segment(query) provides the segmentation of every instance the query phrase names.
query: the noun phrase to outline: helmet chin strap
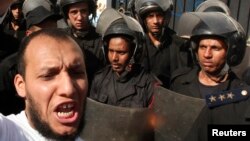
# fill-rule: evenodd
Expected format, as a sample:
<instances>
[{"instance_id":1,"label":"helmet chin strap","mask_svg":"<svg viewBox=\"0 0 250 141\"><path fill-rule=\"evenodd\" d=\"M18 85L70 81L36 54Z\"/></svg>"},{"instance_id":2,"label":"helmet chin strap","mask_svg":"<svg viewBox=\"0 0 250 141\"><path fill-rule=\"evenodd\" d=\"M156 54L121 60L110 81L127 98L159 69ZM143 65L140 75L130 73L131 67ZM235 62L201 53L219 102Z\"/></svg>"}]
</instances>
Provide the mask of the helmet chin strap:
<instances>
[{"instance_id":1,"label":"helmet chin strap","mask_svg":"<svg viewBox=\"0 0 250 141\"><path fill-rule=\"evenodd\" d=\"M131 57L129 62L127 66L126 67L126 71L129 72L133 69L133 65L135 64L134 53L136 52L134 52L132 57Z\"/></svg>"},{"instance_id":2,"label":"helmet chin strap","mask_svg":"<svg viewBox=\"0 0 250 141\"><path fill-rule=\"evenodd\" d=\"M226 63L225 64L223 68L222 68L220 72L216 75L212 75L214 76L209 78L213 79L212 80L218 83L223 81L227 79L227 76L230 69L229 65ZM211 75L205 72L204 72L207 76L211 76Z\"/></svg>"},{"instance_id":3,"label":"helmet chin strap","mask_svg":"<svg viewBox=\"0 0 250 141\"><path fill-rule=\"evenodd\" d=\"M230 69L228 64L226 62L224 66L218 74L217 76L219 77L223 77L229 72L229 68Z\"/></svg>"},{"instance_id":4,"label":"helmet chin strap","mask_svg":"<svg viewBox=\"0 0 250 141\"><path fill-rule=\"evenodd\" d=\"M135 59L131 58L127 66L126 65L126 70L127 72L131 72L134 64L134 60Z\"/></svg>"},{"instance_id":5,"label":"helmet chin strap","mask_svg":"<svg viewBox=\"0 0 250 141\"><path fill-rule=\"evenodd\" d=\"M152 32L152 34L157 40L161 41L164 34L165 27L163 26L160 32Z\"/></svg>"},{"instance_id":6,"label":"helmet chin strap","mask_svg":"<svg viewBox=\"0 0 250 141\"><path fill-rule=\"evenodd\" d=\"M152 32L153 37L154 37L158 40L162 39L161 38L161 33L157 32Z\"/></svg>"},{"instance_id":7,"label":"helmet chin strap","mask_svg":"<svg viewBox=\"0 0 250 141\"><path fill-rule=\"evenodd\" d=\"M80 38L84 38L88 33L88 31L75 30L74 28L73 32L74 36Z\"/></svg>"}]
</instances>

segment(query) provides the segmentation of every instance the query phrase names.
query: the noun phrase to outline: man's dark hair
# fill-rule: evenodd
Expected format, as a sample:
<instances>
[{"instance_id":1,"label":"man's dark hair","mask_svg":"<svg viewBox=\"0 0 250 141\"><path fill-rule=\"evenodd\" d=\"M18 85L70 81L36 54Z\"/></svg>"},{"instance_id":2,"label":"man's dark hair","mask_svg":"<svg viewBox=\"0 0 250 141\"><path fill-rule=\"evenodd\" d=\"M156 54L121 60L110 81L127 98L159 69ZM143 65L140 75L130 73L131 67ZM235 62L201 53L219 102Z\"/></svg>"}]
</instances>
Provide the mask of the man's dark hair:
<instances>
[{"instance_id":1,"label":"man's dark hair","mask_svg":"<svg viewBox=\"0 0 250 141\"><path fill-rule=\"evenodd\" d=\"M57 40L68 40L72 37L70 35L61 29L42 29L42 30L35 32L24 38L21 43L20 46L18 54L18 63L17 65L18 73L24 77L25 77L25 69L27 59L26 61L25 59L25 54L27 47L32 40L37 37L41 36L45 36L50 37Z\"/></svg>"}]
</instances>

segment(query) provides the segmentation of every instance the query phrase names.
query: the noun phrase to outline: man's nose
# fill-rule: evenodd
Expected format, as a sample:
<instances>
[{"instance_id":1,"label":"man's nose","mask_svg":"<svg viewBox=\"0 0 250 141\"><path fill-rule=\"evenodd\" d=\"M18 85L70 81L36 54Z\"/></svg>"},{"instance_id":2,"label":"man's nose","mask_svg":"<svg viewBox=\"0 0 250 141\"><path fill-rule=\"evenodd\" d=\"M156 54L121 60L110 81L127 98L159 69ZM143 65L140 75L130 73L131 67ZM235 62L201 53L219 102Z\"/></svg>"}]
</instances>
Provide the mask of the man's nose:
<instances>
[{"instance_id":1,"label":"man's nose","mask_svg":"<svg viewBox=\"0 0 250 141\"><path fill-rule=\"evenodd\" d=\"M76 83L68 73L63 73L65 74L62 74L60 79L58 91L59 94L66 97L71 97L75 92L74 82L75 83Z\"/></svg>"},{"instance_id":2,"label":"man's nose","mask_svg":"<svg viewBox=\"0 0 250 141\"><path fill-rule=\"evenodd\" d=\"M81 12L78 12L77 14L77 18L78 20L82 20L83 16Z\"/></svg>"},{"instance_id":3,"label":"man's nose","mask_svg":"<svg viewBox=\"0 0 250 141\"><path fill-rule=\"evenodd\" d=\"M204 56L207 57L212 57L212 54L211 49L207 48L204 53Z\"/></svg>"},{"instance_id":4,"label":"man's nose","mask_svg":"<svg viewBox=\"0 0 250 141\"><path fill-rule=\"evenodd\" d=\"M118 59L118 54L117 53L113 53L112 55L112 59L113 61L117 61Z\"/></svg>"},{"instance_id":5,"label":"man's nose","mask_svg":"<svg viewBox=\"0 0 250 141\"><path fill-rule=\"evenodd\" d=\"M153 23L158 23L158 19L156 15L154 15L152 19L153 19Z\"/></svg>"}]
</instances>

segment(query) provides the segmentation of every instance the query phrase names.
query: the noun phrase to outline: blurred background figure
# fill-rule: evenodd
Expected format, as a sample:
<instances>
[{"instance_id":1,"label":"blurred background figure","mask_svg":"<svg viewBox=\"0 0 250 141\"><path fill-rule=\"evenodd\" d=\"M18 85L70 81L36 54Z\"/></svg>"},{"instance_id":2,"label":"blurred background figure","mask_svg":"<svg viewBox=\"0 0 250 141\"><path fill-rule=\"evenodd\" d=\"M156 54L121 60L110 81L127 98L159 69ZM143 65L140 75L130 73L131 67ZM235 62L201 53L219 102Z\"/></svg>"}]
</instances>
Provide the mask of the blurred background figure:
<instances>
[{"instance_id":1,"label":"blurred background figure","mask_svg":"<svg viewBox=\"0 0 250 141\"><path fill-rule=\"evenodd\" d=\"M4 32L20 40L25 36L26 24L25 20L23 16L22 10L23 0L15 0L10 6L8 10L8 12L3 22L3 24Z\"/></svg>"},{"instance_id":2,"label":"blurred background figure","mask_svg":"<svg viewBox=\"0 0 250 141\"><path fill-rule=\"evenodd\" d=\"M2 62L2 60L11 54L17 51L19 46L19 41L17 39L10 35L5 33L3 29L3 21L5 18L8 12L8 10L7 10L13 1L14 0L1 0L0 3L0 41L1 45L0 50L0 62Z\"/></svg>"}]
</instances>

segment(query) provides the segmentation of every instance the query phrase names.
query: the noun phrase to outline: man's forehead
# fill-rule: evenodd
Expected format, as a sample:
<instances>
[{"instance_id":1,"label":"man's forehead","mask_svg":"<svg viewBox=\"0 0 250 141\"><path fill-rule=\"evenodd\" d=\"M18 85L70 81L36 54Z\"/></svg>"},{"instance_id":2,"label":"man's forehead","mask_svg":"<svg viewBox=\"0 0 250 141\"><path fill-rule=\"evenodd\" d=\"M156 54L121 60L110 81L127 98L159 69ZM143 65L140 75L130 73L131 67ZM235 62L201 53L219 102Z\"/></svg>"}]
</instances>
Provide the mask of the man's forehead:
<instances>
[{"instance_id":1,"label":"man's forehead","mask_svg":"<svg viewBox=\"0 0 250 141\"><path fill-rule=\"evenodd\" d=\"M32 47L37 46L45 45L48 43L45 41L52 40L50 41L57 40L55 38L41 34L39 35L38 35L32 38L27 46L27 49Z\"/></svg>"},{"instance_id":2,"label":"man's forehead","mask_svg":"<svg viewBox=\"0 0 250 141\"><path fill-rule=\"evenodd\" d=\"M215 36L204 36L202 37L201 37L199 41L202 42L200 41L209 40L214 40L219 42L223 42L224 44L225 40L223 38Z\"/></svg>"},{"instance_id":3,"label":"man's forehead","mask_svg":"<svg viewBox=\"0 0 250 141\"><path fill-rule=\"evenodd\" d=\"M199 41L199 45L203 45L209 43L214 45L218 45L223 47L226 48L227 48L227 45L225 41L219 38L204 38Z\"/></svg>"},{"instance_id":4,"label":"man's forehead","mask_svg":"<svg viewBox=\"0 0 250 141\"><path fill-rule=\"evenodd\" d=\"M28 45L25 52L25 57L28 61L29 60L33 58L34 61L40 61L38 62L53 60L64 60L64 62L71 63L76 61L77 63L78 61L82 62L83 58L80 48L78 50L77 44L76 44L72 41L71 40L66 38L66 40L64 39L58 39L51 37L44 36L34 37Z\"/></svg>"},{"instance_id":5,"label":"man's forehead","mask_svg":"<svg viewBox=\"0 0 250 141\"><path fill-rule=\"evenodd\" d=\"M33 38L32 38L28 45L27 45L25 53L26 54L31 51L37 54L38 52L39 54L38 50L51 49L51 48L55 49L59 47L60 45L60 43L65 42L70 43L70 41L67 41L66 37L65 39L58 39L50 36L42 35L42 34L37 36Z\"/></svg>"}]
</instances>

